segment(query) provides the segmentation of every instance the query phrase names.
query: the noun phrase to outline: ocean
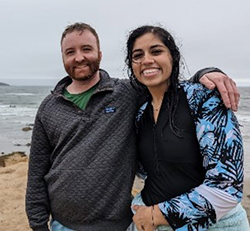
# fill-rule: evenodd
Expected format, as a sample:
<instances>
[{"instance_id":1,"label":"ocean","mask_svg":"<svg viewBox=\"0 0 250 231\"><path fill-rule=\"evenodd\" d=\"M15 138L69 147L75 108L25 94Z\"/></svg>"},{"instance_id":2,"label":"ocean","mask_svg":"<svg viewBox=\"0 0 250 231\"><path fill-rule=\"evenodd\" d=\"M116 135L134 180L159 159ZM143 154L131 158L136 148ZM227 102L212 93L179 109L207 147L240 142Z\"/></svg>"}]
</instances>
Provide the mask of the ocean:
<instances>
[{"instance_id":1,"label":"ocean","mask_svg":"<svg viewBox=\"0 0 250 231\"><path fill-rule=\"evenodd\" d=\"M242 136L243 136L244 149L244 153L245 161L244 160L245 166L245 174L248 176L250 176L250 87L240 87L239 89L241 94L239 107L237 112L235 113L241 126L240 128Z\"/></svg>"},{"instance_id":2,"label":"ocean","mask_svg":"<svg viewBox=\"0 0 250 231\"><path fill-rule=\"evenodd\" d=\"M29 155L29 146L31 139L32 130L26 131L21 130L25 127L32 127L38 107L45 96L49 94L53 87L43 86L0 86L0 154L5 154L10 153L14 151L22 151Z\"/></svg>"},{"instance_id":3,"label":"ocean","mask_svg":"<svg viewBox=\"0 0 250 231\"><path fill-rule=\"evenodd\" d=\"M32 130L26 131L21 130L25 127L32 127L38 107L47 94L48 95L53 88L52 86L0 86L0 155L6 154L15 151L22 151L29 154ZM245 171L246 175L250 176L250 87L241 87L239 88L241 95L239 109L236 115L241 126L241 131L244 143L245 163Z\"/></svg>"}]
</instances>

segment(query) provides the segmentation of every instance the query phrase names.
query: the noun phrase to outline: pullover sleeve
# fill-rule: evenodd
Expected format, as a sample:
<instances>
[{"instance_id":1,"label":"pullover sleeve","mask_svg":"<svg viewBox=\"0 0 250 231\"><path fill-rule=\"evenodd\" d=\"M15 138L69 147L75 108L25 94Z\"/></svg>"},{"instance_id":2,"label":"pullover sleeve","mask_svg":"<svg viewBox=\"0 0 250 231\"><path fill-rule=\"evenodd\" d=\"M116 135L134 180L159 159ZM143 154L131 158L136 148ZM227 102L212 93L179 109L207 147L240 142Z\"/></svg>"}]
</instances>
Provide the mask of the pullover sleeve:
<instances>
[{"instance_id":1,"label":"pullover sleeve","mask_svg":"<svg viewBox=\"0 0 250 231\"><path fill-rule=\"evenodd\" d=\"M29 160L28 179L26 194L26 211L28 218L30 226L33 230L45 231L49 230L47 222L48 224L50 214L50 210L49 201L46 184L44 178L44 177L48 172L50 168L50 162L51 146L43 126L41 119L42 108L41 105L36 116L32 137L30 156Z\"/></svg>"},{"instance_id":2,"label":"pullover sleeve","mask_svg":"<svg viewBox=\"0 0 250 231\"><path fill-rule=\"evenodd\" d=\"M207 67L209 68L204 68L196 72L189 80L189 82L195 83L199 83L200 78L204 75L212 72L219 72L225 74L223 71L218 68L214 67Z\"/></svg>"},{"instance_id":3,"label":"pullover sleeve","mask_svg":"<svg viewBox=\"0 0 250 231\"><path fill-rule=\"evenodd\" d=\"M243 193L243 144L237 120L232 111L225 108L220 99L217 91L210 91L197 84L193 85L187 84L184 88L187 94L189 105L193 114L196 126L197 137L200 147L200 151L203 157L203 165L206 171L204 183L186 193L167 201L163 202L158 205L163 214L171 226L175 230L200 230L207 230L209 226L216 222L225 214L237 205L241 201Z\"/></svg>"}]
</instances>

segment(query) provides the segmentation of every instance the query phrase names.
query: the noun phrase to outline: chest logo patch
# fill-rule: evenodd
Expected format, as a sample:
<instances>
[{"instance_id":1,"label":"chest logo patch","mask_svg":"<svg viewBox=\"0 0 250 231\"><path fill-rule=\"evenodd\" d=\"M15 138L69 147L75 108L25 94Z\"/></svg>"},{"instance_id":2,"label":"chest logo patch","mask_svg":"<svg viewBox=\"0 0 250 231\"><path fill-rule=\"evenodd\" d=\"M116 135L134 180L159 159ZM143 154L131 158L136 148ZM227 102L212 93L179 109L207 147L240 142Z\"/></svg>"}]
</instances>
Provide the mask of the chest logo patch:
<instances>
[{"instance_id":1,"label":"chest logo patch","mask_svg":"<svg viewBox=\"0 0 250 231\"><path fill-rule=\"evenodd\" d=\"M105 114L112 113L114 113L116 111L116 107L112 106L108 107L105 107L104 110Z\"/></svg>"}]
</instances>

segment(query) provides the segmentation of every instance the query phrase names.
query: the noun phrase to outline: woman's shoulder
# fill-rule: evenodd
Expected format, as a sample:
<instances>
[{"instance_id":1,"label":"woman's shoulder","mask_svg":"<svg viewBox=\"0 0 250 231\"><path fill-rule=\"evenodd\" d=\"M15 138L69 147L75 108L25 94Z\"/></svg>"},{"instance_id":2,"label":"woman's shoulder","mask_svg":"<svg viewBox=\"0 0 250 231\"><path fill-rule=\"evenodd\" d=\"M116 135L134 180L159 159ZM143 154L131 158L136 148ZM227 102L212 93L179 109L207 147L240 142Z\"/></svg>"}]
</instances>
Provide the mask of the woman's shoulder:
<instances>
[{"instance_id":1,"label":"woman's shoulder","mask_svg":"<svg viewBox=\"0 0 250 231\"><path fill-rule=\"evenodd\" d=\"M219 98L220 98L220 95L216 88L211 90L207 88L203 85L199 83L194 83L187 81L182 81L181 83L180 81L180 86L183 88L185 93L187 94L187 98L191 98L195 97L198 101L198 99L202 99L213 96Z\"/></svg>"},{"instance_id":2,"label":"woman's shoulder","mask_svg":"<svg viewBox=\"0 0 250 231\"><path fill-rule=\"evenodd\" d=\"M184 91L190 94L193 94L197 92L204 93L208 93L212 91L212 90L207 89L205 86L199 83L194 83L187 81L183 81L178 84L184 89Z\"/></svg>"},{"instance_id":3,"label":"woman's shoulder","mask_svg":"<svg viewBox=\"0 0 250 231\"><path fill-rule=\"evenodd\" d=\"M209 101L213 101L215 100L219 102L217 103L221 102L221 99L219 94L217 90L211 90L207 88L203 85L199 83L193 83L186 81L184 81L180 83L180 85L183 89L186 95L187 100L190 108L194 113L197 113L198 109L205 106L205 105L209 104Z\"/></svg>"}]
</instances>

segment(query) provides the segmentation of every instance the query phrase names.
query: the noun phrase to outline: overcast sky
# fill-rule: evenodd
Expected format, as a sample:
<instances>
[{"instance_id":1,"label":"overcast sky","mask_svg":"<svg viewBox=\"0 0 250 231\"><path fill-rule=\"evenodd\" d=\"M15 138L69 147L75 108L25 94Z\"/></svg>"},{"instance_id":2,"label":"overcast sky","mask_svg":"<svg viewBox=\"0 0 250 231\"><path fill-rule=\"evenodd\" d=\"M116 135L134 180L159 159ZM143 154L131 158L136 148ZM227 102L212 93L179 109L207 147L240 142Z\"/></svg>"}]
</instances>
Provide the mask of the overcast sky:
<instances>
[{"instance_id":1,"label":"overcast sky","mask_svg":"<svg viewBox=\"0 0 250 231\"><path fill-rule=\"evenodd\" d=\"M250 0L170 0L60 0L0 0L0 81L14 85L53 85L59 80L66 75L62 63L60 47L60 38L65 26L78 21L88 23L96 29L100 37L103 56L101 68L105 69L114 77L126 77L126 71L124 71L125 43L129 31L144 24L160 24L169 30L174 36L177 42L181 47L181 51L191 74L201 68L211 66L219 67L234 79L238 85L250 85ZM189 78L188 71L183 72Z\"/></svg>"}]
</instances>

